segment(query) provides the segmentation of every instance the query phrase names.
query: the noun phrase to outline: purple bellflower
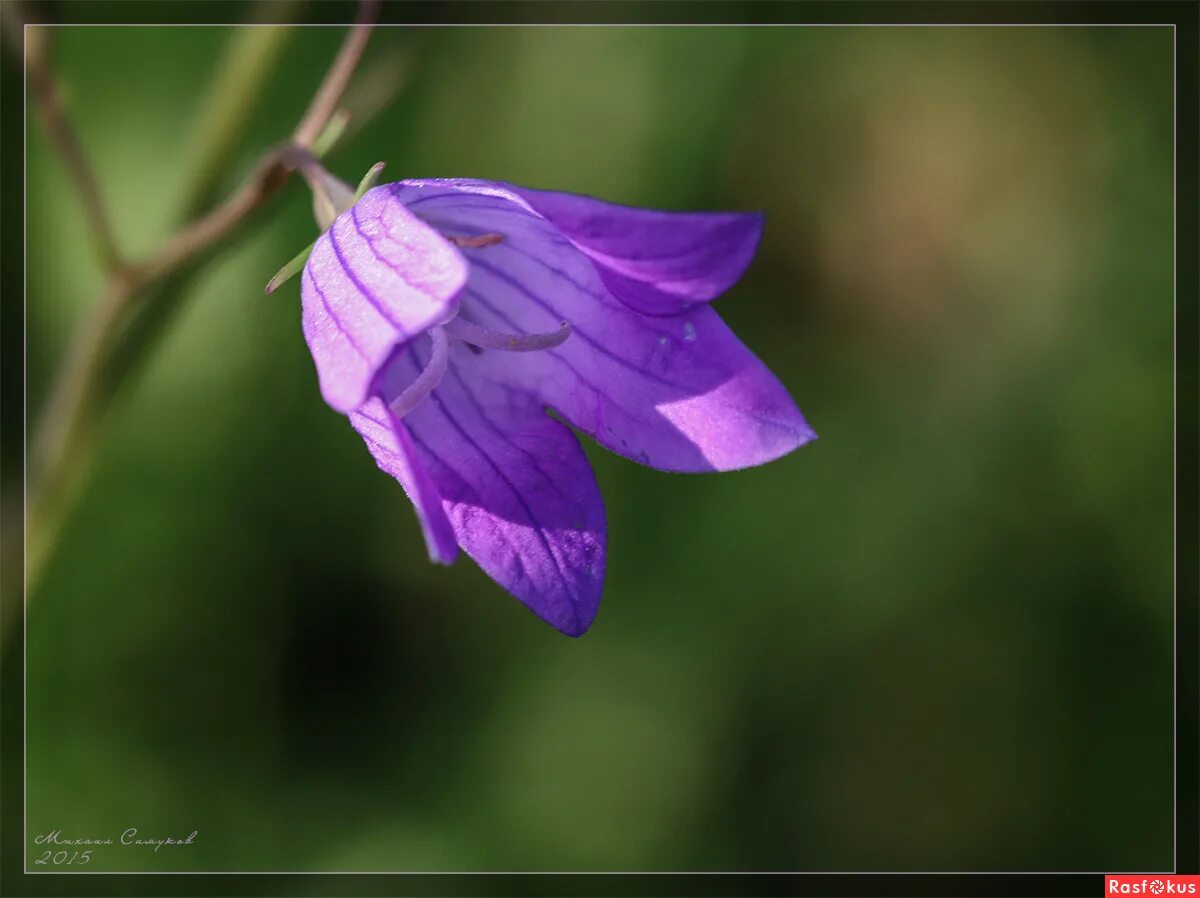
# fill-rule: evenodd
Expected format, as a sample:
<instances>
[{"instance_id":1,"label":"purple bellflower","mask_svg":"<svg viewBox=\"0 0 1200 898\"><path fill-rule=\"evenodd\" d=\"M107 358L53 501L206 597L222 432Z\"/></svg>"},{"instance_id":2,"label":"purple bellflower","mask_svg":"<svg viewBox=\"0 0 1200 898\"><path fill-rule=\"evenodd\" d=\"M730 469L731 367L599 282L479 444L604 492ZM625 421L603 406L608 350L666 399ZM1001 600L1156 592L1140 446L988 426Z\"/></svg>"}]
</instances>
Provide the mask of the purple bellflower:
<instances>
[{"instance_id":1,"label":"purple bellflower","mask_svg":"<svg viewBox=\"0 0 1200 898\"><path fill-rule=\"evenodd\" d=\"M740 279L756 251L762 228L761 215L737 213L678 213L626 207L588 197L480 180L405 180L354 193L320 172L334 188L322 220L328 227L312 247L302 274L303 329L327 404L349 417L380 468L398 480L415 507L432 560L449 565L461 547L488 575L554 628L575 637L587 630L598 610L605 570L606 513L596 481L571 425L614 452L653 468L675 472L726 471L771 462L816 437L784 387L708 305Z\"/></svg>"}]
</instances>

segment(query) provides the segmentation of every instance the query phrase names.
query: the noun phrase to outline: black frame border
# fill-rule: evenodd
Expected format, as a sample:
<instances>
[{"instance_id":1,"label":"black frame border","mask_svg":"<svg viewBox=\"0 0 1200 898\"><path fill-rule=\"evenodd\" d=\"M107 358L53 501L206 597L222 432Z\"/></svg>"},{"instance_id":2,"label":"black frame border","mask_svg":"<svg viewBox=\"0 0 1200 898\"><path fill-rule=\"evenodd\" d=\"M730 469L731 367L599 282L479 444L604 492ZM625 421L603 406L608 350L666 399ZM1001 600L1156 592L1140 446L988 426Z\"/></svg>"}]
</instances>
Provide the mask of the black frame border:
<instances>
[{"instance_id":1,"label":"black frame border","mask_svg":"<svg viewBox=\"0 0 1200 898\"><path fill-rule=\"evenodd\" d=\"M455 3L389 3L382 18L388 24L616 23L663 24L787 24L1172 25L1175 32L1176 115L1175 186L1176 529L1175 534L1176 873L1200 874L1200 380L1200 187L1196 162L1200 156L1200 4L1186 0L1139 2L963 2L959 0L835 2L649 2L584 0L567 6L469 0ZM16 638L0 663L0 795L0 891L9 896L224 895L609 895L1050 896L1103 895L1102 873L780 873L248 874L28 874L24 872L23 642ZM0 181L8 198L0 209L0 228L10 238L0 243L0 338L3 350L0 426L8 501L24 500L22 483L12 472L23 467L24 387L22 376L24 271L23 198L23 83L20 60L6 52L2 64ZM200 3L157 0L118 0L69 5L73 24L227 24L241 20L244 6L231 0ZM324 0L309 9L311 23L349 23L354 16L353 4ZM38 21L61 20L62 8L33 9ZM23 570L4 574L4 589L23 582ZM23 605L11 627L23 630ZM21 541L23 533L3 533L0 539Z\"/></svg>"}]
</instances>

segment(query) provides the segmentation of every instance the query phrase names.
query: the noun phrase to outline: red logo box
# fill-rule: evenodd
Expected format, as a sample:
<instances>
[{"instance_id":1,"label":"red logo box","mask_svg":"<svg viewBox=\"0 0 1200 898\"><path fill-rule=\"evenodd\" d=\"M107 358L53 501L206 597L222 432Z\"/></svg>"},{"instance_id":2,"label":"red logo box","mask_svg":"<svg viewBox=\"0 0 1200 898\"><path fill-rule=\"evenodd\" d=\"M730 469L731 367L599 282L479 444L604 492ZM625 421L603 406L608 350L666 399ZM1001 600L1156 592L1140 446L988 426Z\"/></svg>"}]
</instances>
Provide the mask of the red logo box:
<instances>
[{"instance_id":1,"label":"red logo box","mask_svg":"<svg viewBox=\"0 0 1200 898\"><path fill-rule=\"evenodd\" d=\"M1104 896L1172 896L1183 895L1200 896L1200 875L1141 874L1137 875L1105 875Z\"/></svg>"}]
</instances>

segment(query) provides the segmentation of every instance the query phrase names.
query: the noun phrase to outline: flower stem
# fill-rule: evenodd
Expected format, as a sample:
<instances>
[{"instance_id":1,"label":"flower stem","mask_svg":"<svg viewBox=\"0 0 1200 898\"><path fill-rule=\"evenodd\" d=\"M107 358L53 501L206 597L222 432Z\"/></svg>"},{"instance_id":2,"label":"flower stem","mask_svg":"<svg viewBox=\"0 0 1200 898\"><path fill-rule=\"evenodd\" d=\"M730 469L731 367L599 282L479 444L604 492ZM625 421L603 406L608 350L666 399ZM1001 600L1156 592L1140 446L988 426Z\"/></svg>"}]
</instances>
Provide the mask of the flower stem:
<instances>
[{"instance_id":1,"label":"flower stem","mask_svg":"<svg viewBox=\"0 0 1200 898\"><path fill-rule=\"evenodd\" d=\"M244 132L286 45L296 30L285 24L293 20L300 4L295 0L258 0L246 16L246 22L257 22L271 16L282 24L235 28L214 68L211 82L194 116L184 144L187 161L183 167L191 173L183 196L181 220L188 220L200 214L217 199L217 191Z\"/></svg>"},{"instance_id":2,"label":"flower stem","mask_svg":"<svg viewBox=\"0 0 1200 898\"><path fill-rule=\"evenodd\" d=\"M81 325L55 381L30 448L26 525L25 593L31 595L43 568L53 551L63 524L89 473L108 410L130 372L146 356L167 315L172 311L192 273L220 246L238 233L287 182L290 173L279 148L266 153L249 180L216 208L182 228L141 263L117 265L91 316ZM294 134L305 147L320 134L335 112L372 29L378 3L363 2L362 11ZM213 139L214 152L227 156L228 139ZM205 173L205 162L196 183L202 188L216 177ZM234 115L245 115L241 104L233 104ZM248 85L231 83L230 89L246 90ZM254 70L259 78L267 77L266 68Z\"/></svg>"},{"instance_id":3,"label":"flower stem","mask_svg":"<svg viewBox=\"0 0 1200 898\"><path fill-rule=\"evenodd\" d=\"M21 29L20 22L24 11L16 4L0 7L8 36L24 33L23 52L29 85L35 98L35 108L42 126L62 161L79 195L102 269L106 272L118 271L123 263L109 213L93 170L63 103L61 87L50 65L48 46L50 29L33 25Z\"/></svg>"}]
</instances>

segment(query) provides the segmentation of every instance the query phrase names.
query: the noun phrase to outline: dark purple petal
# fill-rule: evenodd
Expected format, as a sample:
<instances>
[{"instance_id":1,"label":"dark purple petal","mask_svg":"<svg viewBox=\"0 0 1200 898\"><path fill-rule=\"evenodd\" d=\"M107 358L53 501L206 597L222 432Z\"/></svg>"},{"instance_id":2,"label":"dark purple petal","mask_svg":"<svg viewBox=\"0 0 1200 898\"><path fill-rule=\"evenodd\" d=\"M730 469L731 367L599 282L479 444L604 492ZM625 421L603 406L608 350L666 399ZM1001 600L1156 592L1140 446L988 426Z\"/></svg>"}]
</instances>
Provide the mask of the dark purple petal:
<instances>
[{"instance_id":1,"label":"dark purple petal","mask_svg":"<svg viewBox=\"0 0 1200 898\"><path fill-rule=\"evenodd\" d=\"M413 504L424 535L431 560L449 565L455 560L458 550L456 537L443 507L439 493L417 455L410 436L403 422L396 419L383 401L375 397L349 416L352 425L364 439L377 464L382 470L398 480Z\"/></svg>"},{"instance_id":2,"label":"dark purple petal","mask_svg":"<svg viewBox=\"0 0 1200 898\"><path fill-rule=\"evenodd\" d=\"M596 263L601 279L614 295L638 311L653 315L677 314L695 302L709 302L724 293L742 277L757 249L762 233L762 215L755 213L668 212L625 206L575 194L515 187L511 188Z\"/></svg>"},{"instance_id":3,"label":"dark purple petal","mask_svg":"<svg viewBox=\"0 0 1200 898\"><path fill-rule=\"evenodd\" d=\"M470 364L475 355L460 343L452 348L449 368L439 387L404 419L422 462L440 494L460 545L486 573L547 622L568 635L578 636L590 626L599 605L605 569L605 518L602 500L586 457L570 429L551 418L531 394L481 379L482 369ZM387 398L401 391L424 363L427 353L424 345L401 352L382 380Z\"/></svg>"},{"instance_id":4,"label":"dark purple petal","mask_svg":"<svg viewBox=\"0 0 1200 898\"><path fill-rule=\"evenodd\" d=\"M457 249L395 201L387 187L369 190L353 208L339 216L330 230L318 239L305 267L302 283L303 329L318 369L322 395L332 407L347 414L368 399L375 376L396 348L454 312L454 302L467 277L467 265Z\"/></svg>"},{"instance_id":5,"label":"dark purple petal","mask_svg":"<svg viewBox=\"0 0 1200 898\"><path fill-rule=\"evenodd\" d=\"M815 436L783 386L706 305L695 305L675 315L651 316L638 313L611 295L591 259L505 185L482 182L430 181L389 185L413 212L446 233L470 236L494 232L505 235L501 243L464 251L471 264L470 280L461 297L461 315L493 330L524 334L552 331L564 320L572 326L571 336L559 347L539 352L517 354L488 351L467 357L460 367L478 369L479 377L532 393L610 449L646 465L672 471L728 470L765 463L793 450Z\"/></svg>"}]
</instances>

